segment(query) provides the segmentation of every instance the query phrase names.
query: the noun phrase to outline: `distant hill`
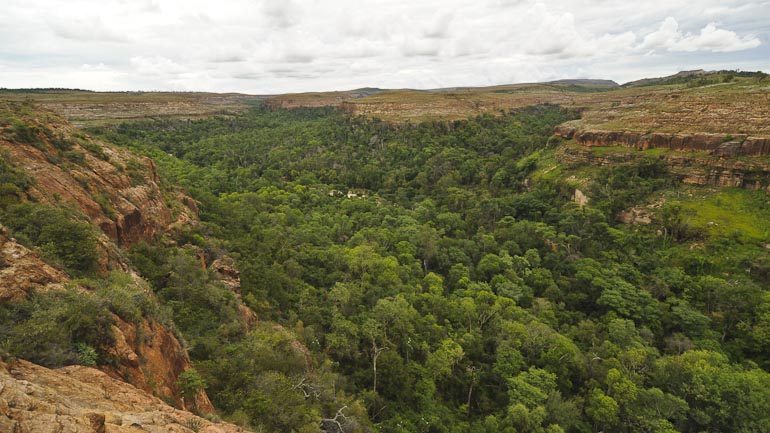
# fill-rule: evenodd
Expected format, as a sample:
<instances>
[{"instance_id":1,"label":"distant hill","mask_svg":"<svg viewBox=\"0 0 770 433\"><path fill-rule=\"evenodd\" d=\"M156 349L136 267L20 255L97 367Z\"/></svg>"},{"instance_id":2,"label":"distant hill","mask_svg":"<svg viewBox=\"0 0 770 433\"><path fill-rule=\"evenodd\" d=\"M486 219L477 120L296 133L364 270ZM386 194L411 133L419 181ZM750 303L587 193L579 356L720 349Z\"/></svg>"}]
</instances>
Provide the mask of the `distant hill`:
<instances>
[{"instance_id":1,"label":"distant hill","mask_svg":"<svg viewBox=\"0 0 770 433\"><path fill-rule=\"evenodd\" d=\"M564 79L548 82L548 84L578 85L579 86L598 86L617 87L621 86L618 83L612 80L596 79Z\"/></svg>"},{"instance_id":2,"label":"distant hill","mask_svg":"<svg viewBox=\"0 0 770 433\"><path fill-rule=\"evenodd\" d=\"M693 78L694 77L699 77L708 74L708 72L702 69L697 70L681 71L675 74L665 77L645 78L622 84L622 87L632 87L665 84L674 84L674 81L685 81Z\"/></svg>"}]
</instances>

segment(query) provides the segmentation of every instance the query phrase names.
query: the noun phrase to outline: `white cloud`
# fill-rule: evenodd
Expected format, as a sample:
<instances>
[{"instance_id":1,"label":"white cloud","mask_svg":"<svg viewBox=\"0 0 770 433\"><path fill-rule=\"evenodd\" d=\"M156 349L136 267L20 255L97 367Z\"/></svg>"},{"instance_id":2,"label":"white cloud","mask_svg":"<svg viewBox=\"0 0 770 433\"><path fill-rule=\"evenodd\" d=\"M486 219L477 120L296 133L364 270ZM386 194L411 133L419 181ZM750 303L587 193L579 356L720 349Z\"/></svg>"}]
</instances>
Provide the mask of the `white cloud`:
<instances>
[{"instance_id":1,"label":"white cloud","mask_svg":"<svg viewBox=\"0 0 770 433\"><path fill-rule=\"evenodd\" d=\"M128 42L129 38L125 35L121 34L104 24L101 18L97 17L69 17L64 19L55 21L50 21L49 24L52 30L56 35L66 39L81 41L108 42Z\"/></svg>"},{"instance_id":2,"label":"white cloud","mask_svg":"<svg viewBox=\"0 0 770 433\"><path fill-rule=\"evenodd\" d=\"M664 49L675 52L693 52L697 51L728 52L745 50L758 47L761 43L758 38L751 36L741 37L733 31L717 28L716 24L712 22L707 24L698 34L682 33L679 29L678 21L672 17L667 17L663 22L658 30L645 36L640 48L652 51L659 49Z\"/></svg>"},{"instance_id":3,"label":"white cloud","mask_svg":"<svg viewBox=\"0 0 770 433\"><path fill-rule=\"evenodd\" d=\"M161 56L146 57L142 56L135 56L130 59L130 63L137 74L161 76L175 75L181 73L186 69L183 66L176 63L172 60Z\"/></svg>"},{"instance_id":4,"label":"white cloud","mask_svg":"<svg viewBox=\"0 0 770 433\"><path fill-rule=\"evenodd\" d=\"M5 0L0 18L0 87L63 86L111 90L182 89L260 93L341 89L366 86L389 87L453 87L565 78L576 75L623 80L704 67L770 70L770 5L767 1L701 0L697 8L684 0L651 0L640 4L602 0L356 0L230 0L213 3L209 0L70 0L64 10L53 0Z\"/></svg>"}]
</instances>

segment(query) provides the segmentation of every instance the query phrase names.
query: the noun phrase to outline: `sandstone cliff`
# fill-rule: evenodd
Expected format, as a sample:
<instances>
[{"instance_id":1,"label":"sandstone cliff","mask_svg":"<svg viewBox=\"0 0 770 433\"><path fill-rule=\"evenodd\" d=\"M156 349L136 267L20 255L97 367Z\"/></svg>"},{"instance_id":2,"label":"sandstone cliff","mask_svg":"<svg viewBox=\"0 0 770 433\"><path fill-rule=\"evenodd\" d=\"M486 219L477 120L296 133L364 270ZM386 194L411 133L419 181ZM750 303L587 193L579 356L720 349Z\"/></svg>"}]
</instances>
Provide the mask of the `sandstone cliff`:
<instances>
[{"instance_id":1,"label":"sandstone cliff","mask_svg":"<svg viewBox=\"0 0 770 433\"><path fill-rule=\"evenodd\" d=\"M24 104L0 104L0 156L34 180L22 194L22 199L72 208L86 216L101 232L98 245L101 250L100 272L119 269L140 280L124 258L120 248L142 241L150 241L182 224L194 224L197 219L196 202L180 193L162 190L157 172L152 161L93 139L83 134L55 115ZM182 343L168 327L151 317L127 319L114 315L114 346L106 349L116 362L101 367L106 373L182 407L194 407L201 412L213 412L213 407L203 391L192 402L182 402L176 385L177 377L192 365ZM20 301L37 291L61 290L66 286L74 286L85 293L89 288L74 282L63 272L44 262L38 254L19 244L0 226L0 302ZM147 288L145 296L152 298L153 294Z\"/></svg>"},{"instance_id":2,"label":"sandstone cliff","mask_svg":"<svg viewBox=\"0 0 770 433\"><path fill-rule=\"evenodd\" d=\"M555 129L554 133L562 138L571 139L584 146L621 146L641 150L646 150L650 148L692 152L704 152L718 156L730 157L741 156L757 156L770 155L770 138L764 137L753 137L742 134L674 134L654 132L646 133L627 131L582 130L566 125L560 125Z\"/></svg>"},{"instance_id":3,"label":"sandstone cliff","mask_svg":"<svg viewBox=\"0 0 770 433\"><path fill-rule=\"evenodd\" d=\"M178 193L162 191L157 170L152 160L108 145L79 132L64 120L48 112L11 105L5 105L5 114L18 119L15 125L0 125L0 150L34 179L34 183L27 192L29 198L46 203L71 205L92 220L109 239L121 246L127 246L140 241L150 241L170 228L177 220L189 221L198 213L193 200ZM23 138L19 137L19 128L25 128Z\"/></svg>"},{"instance_id":4,"label":"sandstone cliff","mask_svg":"<svg viewBox=\"0 0 770 433\"><path fill-rule=\"evenodd\" d=\"M706 185L726 187L737 187L756 190L761 189L767 189L770 193L770 161L759 159L740 159L719 157L695 153L679 152L671 152L658 156L663 159L673 175L677 176L683 183L699 185ZM587 164L602 166L626 163L642 156L634 150L620 151L604 154L594 154L589 147L566 145L557 152L557 159L560 163L568 165Z\"/></svg>"},{"instance_id":5,"label":"sandstone cliff","mask_svg":"<svg viewBox=\"0 0 770 433\"><path fill-rule=\"evenodd\" d=\"M165 404L162 400L126 383L114 379L96 369L79 366L73 366L52 370L24 361L9 361L0 359L0 432L47 433L51 432L74 433L124 433L145 431L161 433L234 433L244 431L240 427L227 423L215 423Z\"/></svg>"},{"instance_id":6,"label":"sandstone cliff","mask_svg":"<svg viewBox=\"0 0 770 433\"><path fill-rule=\"evenodd\" d=\"M115 324L112 330L116 341L108 351L117 361L117 365L101 367L111 376L128 382L143 390L176 403L180 406L194 407L201 412L214 412L213 407L205 393L201 391L194 402L182 402L176 384L177 376L191 367L191 362L181 343L169 329L151 318L143 318L137 322L129 322L114 314ZM8 237L0 225L0 260L4 265L0 270L0 301L10 301L19 300L37 291L62 290L66 283L71 283L66 275L45 263L33 252ZM80 286L81 291L88 290Z\"/></svg>"}]
</instances>

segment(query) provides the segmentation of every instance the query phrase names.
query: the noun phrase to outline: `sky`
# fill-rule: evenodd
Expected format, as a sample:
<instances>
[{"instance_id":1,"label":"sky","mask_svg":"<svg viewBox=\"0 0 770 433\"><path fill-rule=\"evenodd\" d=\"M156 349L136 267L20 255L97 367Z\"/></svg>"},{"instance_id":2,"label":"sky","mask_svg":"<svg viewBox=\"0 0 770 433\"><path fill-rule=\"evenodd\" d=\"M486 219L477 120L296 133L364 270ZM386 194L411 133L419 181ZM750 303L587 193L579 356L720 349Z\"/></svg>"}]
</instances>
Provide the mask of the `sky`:
<instances>
[{"instance_id":1,"label":"sky","mask_svg":"<svg viewBox=\"0 0 770 433\"><path fill-rule=\"evenodd\" d=\"M622 83L642 78L671 75L681 70L704 69L770 70L770 1L690 0L617 1L607 0L322 0L4 0L0 10L0 88L60 87L107 91L141 90L203 91L263 94L354 89L364 87L424 89L463 86L481 86L575 78L610 79Z\"/></svg>"}]
</instances>

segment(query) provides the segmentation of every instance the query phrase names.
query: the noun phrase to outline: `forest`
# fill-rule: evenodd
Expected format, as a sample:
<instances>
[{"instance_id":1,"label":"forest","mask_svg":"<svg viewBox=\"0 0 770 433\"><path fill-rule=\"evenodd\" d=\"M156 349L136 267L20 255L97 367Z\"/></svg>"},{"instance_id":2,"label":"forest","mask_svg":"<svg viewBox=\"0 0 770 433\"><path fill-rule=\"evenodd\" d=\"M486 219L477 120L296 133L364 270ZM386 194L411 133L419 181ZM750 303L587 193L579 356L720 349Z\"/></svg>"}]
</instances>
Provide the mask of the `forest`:
<instances>
[{"instance_id":1,"label":"forest","mask_svg":"<svg viewBox=\"0 0 770 433\"><path fill-rule=\"evenodd\" d=\"M34 204L2 203L3 224L31 245L42 245L107 300L82 306L42 296L14 308L0 307L0 325L6 344L18 353L47 365L101 362L98 346L105 335L70 333L75 352L44 353L45 349L25 346L23 335L46 320L58 320L76 331L100 326L68 320L68 310L93 309L92 321L106 320L101 304L133 314L152 314L173 325L185 340L196 368L182 378L182 390L204 387L222 418L258 432L547 432L770 432L770 261L768 257L770 204L764 192L726 189L717 208L728 211L737 201L752 209L754 229L709 230L692 222L692 208L674 201L660 204L648 225L620 223L616 214L682 188L680 181L655 155L641 155L626 163L603 167L559 166L555 156L564 142L551 134L555 126L579 115L559 106L543 105L461 121L393 124L329 108L273 109L259 105L244 113L193 120L157 119L88 128L87 133L154 159L166 190L184 190L198 202L201 223L169 240L133 245L125 255L151 286L157 302L119 294L123 278L118 271L107 277L95 275L89 247L94 240L79 223L71 222L71 242L83 253L74 257L47 240L67 218L61 211ZM231 259L240 273L240 300L199 263L201 255L208 262ZM590 174L587 205L574 202L574 176ZM0 166L1 181L10 188L23 188L25 178L10 167ZM259 317L249 329L239 311L241 301ZM42 308L59 314L45 320L34 312Z\"/></svg>"}]
</instances>

